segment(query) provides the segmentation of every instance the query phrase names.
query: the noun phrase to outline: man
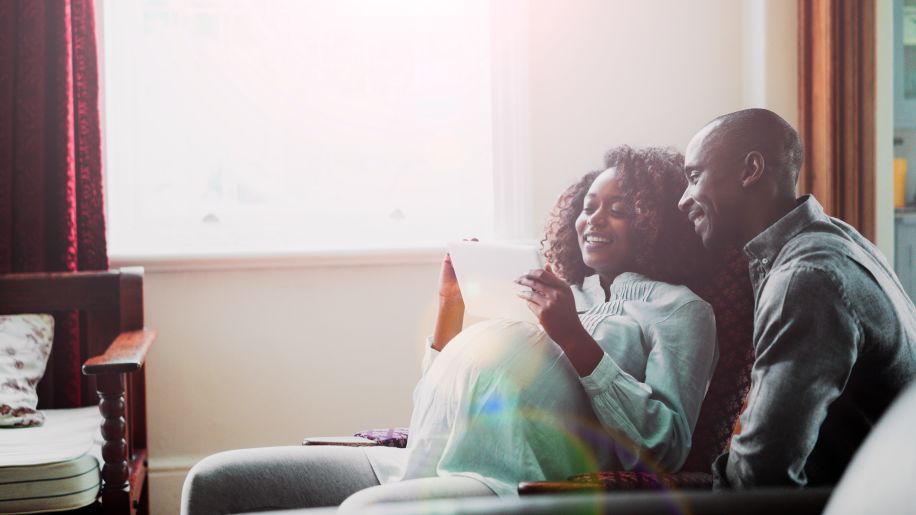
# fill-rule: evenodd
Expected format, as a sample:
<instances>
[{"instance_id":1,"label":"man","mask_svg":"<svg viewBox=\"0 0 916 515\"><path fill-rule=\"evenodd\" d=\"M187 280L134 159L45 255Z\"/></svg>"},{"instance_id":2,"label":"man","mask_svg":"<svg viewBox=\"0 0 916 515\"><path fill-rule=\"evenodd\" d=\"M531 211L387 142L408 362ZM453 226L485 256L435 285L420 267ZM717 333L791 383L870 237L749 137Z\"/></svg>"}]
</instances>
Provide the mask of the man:
<instances>
[{"instance_id":1,"label":"man","mask_svg":"<svg viewBox=\"0 0 916 515\"><path fill-rule=\"evenodd\" d=\"M756 354L747 406L741 417L741 432L733 438L729 452L719 457L713 468L717 488L788 485L797 486L835 484L861 442L895 396L916 376L916 309L878 250L848 224L827 216L813 196L795 197L795 185L804 155L798 134L785 120L767 109L747 109L716 118L696 134L686 148L685 171L689 184L679 203L707 247L732 244L744 246L755 294L754 342Z\"/></svg>"}]
</instances>

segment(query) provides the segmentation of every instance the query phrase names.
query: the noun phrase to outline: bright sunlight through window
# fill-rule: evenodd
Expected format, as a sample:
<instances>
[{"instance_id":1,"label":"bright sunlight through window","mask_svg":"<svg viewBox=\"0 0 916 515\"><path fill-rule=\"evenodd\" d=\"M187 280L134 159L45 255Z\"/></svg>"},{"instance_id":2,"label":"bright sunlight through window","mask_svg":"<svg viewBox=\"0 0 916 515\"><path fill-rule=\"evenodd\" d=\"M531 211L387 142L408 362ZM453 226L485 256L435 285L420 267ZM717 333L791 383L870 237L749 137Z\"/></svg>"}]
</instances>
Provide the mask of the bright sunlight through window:
<instances>
[{"instance_id":1,"label":"bright sunlight through window","mask_svg":"<svg viewBox=\"0 0 916 515\"><path fill-rule=\"evenodd\" d=\"M490 4L483 0L108 0L102 6L103 75L109 244L111 255L174 255L260 253L435 246L466 235L490 236L493 229L493 160Z\"/></svg>"}]
</instances>

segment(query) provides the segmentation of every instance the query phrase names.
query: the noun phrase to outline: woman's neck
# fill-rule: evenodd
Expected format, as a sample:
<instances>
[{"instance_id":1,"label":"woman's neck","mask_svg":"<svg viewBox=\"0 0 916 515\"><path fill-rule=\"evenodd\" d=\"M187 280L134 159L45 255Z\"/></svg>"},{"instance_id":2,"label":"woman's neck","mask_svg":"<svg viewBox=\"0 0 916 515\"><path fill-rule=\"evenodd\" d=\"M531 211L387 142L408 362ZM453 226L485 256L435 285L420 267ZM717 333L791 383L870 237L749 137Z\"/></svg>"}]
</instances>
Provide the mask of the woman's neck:
<instances>
[{"instance_id":1,"label":"woman's neck","mask_svg":"<svg viewBox=\"0 0 916 515\"><path fill-rule=\"evenodd\" d=\"M610 287L613 282L619 274L611 275L599 274L599 281L605 296L605 302L609 301L610 297Z\"/></svg>"}]
</instances>

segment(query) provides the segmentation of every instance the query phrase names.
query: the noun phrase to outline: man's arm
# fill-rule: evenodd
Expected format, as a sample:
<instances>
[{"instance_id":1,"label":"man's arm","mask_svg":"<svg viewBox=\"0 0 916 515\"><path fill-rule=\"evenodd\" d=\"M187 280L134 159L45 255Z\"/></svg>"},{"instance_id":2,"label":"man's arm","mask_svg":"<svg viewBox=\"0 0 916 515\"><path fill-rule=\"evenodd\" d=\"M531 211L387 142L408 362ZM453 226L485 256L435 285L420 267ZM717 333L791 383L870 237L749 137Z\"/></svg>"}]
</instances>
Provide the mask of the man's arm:
<instances>
[{"instance_id":1,"label":"man's arm","mask_svg":"<svg viewBox=\"0 0 916 515\"><path fill-rule=\"evenodd\" d=\"M850 308L849 300L840 281L819 269L799 267L772 272L760 296L755 314L754 341L756 352L747 407L741 417L741 433L733 439L723 479L720 467L715 467L721 486L738 487L786 485L802 486L806 484L805 464L817 441L819 429L827 414L828 407L842 393L858 355L862 337L861 328Z\"/></svg>"}]
</instances>

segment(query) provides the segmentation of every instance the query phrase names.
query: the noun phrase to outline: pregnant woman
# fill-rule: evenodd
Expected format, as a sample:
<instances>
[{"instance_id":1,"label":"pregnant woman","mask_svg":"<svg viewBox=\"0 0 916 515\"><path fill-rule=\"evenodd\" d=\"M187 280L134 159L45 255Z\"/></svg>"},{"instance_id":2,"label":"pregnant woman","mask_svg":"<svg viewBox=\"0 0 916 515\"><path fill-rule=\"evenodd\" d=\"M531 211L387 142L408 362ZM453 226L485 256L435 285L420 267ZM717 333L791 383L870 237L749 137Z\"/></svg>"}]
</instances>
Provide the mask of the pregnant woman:
<instances>
[{"instance_id":1,"label":"pregnant woman","mask_svg":"<svg viewBox=\"0 0 916 515\"><path fill-rule=\"evenodd\" d=\"M407 449L326 447L250 449L212 455L193 468L186 481L182 504L184 513L217 513L339 504L352 509L380 502L462 496L515 495L519 480L559 480L578 473L642 466L676 472L690 451L691 435L718 356L712 309L685 285L701 278L702 249L688 221L676 207L685 186L682 155L662 149L618 147L607 154L604 172L591 172L564 192L551 213L542 247L548 265L517 279L529 289L520 294L541 323L490 320L463 328L464 304L448 257L444 260L439 288L440 307L423 365L424 372L414 392L414 406Z\"/></svg>"}]
</instances>

